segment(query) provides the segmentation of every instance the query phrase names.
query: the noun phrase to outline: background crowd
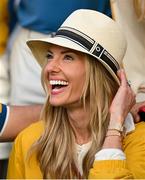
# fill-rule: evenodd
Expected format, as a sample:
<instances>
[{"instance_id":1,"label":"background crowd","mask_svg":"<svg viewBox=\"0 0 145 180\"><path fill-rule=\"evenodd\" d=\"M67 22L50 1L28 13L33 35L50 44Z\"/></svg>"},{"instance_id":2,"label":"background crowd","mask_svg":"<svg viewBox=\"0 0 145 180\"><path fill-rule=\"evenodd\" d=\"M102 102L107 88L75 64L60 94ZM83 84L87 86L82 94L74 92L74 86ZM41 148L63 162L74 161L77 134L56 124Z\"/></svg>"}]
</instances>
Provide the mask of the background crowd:
<instances>
[{"instance_id":1,"label":"background crowd","mask_svg":"<svg viewBox=\"0 0 145 180\"><path fill-rule=\"evenodd\" d=\"M35 122L39 116L41 104L43 104L46 97L45 93L41 85L41 69L34 58L26 44L27 39L32 39L49 37L53 37L56 31L69 14L78 9L92 9L103 13L116 20L121 27L126 37L128 46L127 47L127 51L123 61L123 66L127 74L127 78L131 81L131 87L137 95L136 100L139 102L145 101L145 59L144 61L145 53L145 39L144 35L145 29L145 0L130 0L126 1L116 0L97 0L93 1L87 0L65 0L59 1L49 0L1 0L0 3L0 102L10 106L9 112L11 113L12 107L15 112L14 118L16 119L23 116L23 119L34 119ZM4 143L0 143L0 159L1 157L0 174L3 179L6 173L7 160L9 155L9 151L11 148L11 144L2 142ZM27 126L28 122L24 127ZM38 113L31 113L36 112Z\"/></svg>"}]
</instances>

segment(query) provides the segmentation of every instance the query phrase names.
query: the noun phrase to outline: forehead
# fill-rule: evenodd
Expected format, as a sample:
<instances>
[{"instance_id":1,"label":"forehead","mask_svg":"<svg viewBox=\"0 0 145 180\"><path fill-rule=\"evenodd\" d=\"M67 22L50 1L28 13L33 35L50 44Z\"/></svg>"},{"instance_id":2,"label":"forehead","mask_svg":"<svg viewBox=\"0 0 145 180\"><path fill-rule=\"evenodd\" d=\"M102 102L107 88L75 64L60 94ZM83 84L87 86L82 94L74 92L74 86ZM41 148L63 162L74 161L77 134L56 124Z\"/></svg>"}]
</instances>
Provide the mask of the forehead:
<instances>
[{"instance_id":1,"label":"forehead","mask_svg":"<svg viewBox=\"0 0 145 180\"><path fill-rule=\"evenodd\" d=\"M84 56L85 54L79 51L75 50L65 47L57 45L51 44L49 44L48 47L48 51L53 51L54 50L62 52L68 52L73 53Z\"/></svg>"}]
</instances>

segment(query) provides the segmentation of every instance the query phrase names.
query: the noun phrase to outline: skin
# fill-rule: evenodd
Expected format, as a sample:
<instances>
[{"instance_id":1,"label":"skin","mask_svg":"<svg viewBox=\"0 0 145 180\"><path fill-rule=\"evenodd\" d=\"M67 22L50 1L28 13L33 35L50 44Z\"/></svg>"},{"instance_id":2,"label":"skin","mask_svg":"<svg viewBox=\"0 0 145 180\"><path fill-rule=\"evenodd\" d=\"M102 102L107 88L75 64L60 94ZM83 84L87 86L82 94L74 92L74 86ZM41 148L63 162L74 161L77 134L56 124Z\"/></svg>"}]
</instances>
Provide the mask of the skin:
<instances>
[{"instance_id":1,"label":"skin","mask_svg":"<svg viewBox=\"0 0 145 180\"><path fill-rule=\"evenodd\" d=\"M50 102L53 106L57 106L61 105L66 106L75 106L79 104L79 99L81 94L85 79L85 66L84 57L81 53L75 52L67 48L65 48L57 46L50 46L47 55L47 65L45 66L44 73L48 81L48 84L47 84L50 96ZM66 86L64 86L58 89L59 88L52 88L52 86L50 83L51 80L55 80L67 82L69 84ZM77 71L75 70L80 69Z\"/></svg>"},{"instance_id":2,"label":"skin","mask_svg":"<svg viewBox=\"0 0 145 180\"><path fill-rule=\"evenodd\" d=\"M110 121L116 120L122 123L123 125L124 120L134 104L135 104L135 95L131 88L130 87L127 82L127 79L125 73L123 69L122 68L119 72L118 70L118 76L120 79L121 84L119 89L112 102L110 109L111 118Z\"/></svg>"},{"instance_id":3,"label":"skin","mask_svg":"<svg viewBox=\"0 0 145 180\"><path fill-rule=\"evenodd\" d=\"M10 112L8 122L4 131L2 135L1 137L0 135L0 141L12 141L17 136L19 132L28 126L32 123L38 121L39 119L40 114L42 106L43 105L30 105L28 106L10 106Z\"/></svg>"},{"instance_id":4,"label":"skin","mask_svg":"<svg viewBox=\"0 0 145 180\"><path fill-rule=\"evenodd\" d=\"M67 108L68 117L71 124L74 130L76 138L76 142L79 144L83 144L90 141L90 134L87 127L88 127L89 115L89 110L85 111L83 105L80 101L80 97L82 93L83 86L85 82L85 60L83 54L76 52L78 51L73 51L63 47L53 45L49 47L49 51L47 57L47 64L44 70L45 77L48 81L47 85L50 96L50 104L54 106L63 106ZM125 118L133 105L135 101L135 96L133 92L129 86L128 87L126 76L124 70L119 70L118 74L121 84L116 95L113 100L110 109L110 113L111 117L110 122L115 122L116 120L123 125ZM121 148L122 144L121 143L120 137L113 137L111 136L106 138L104 144L103 148ZM58 89L54 90L49 83L52 79L59 80L63 80L68 82L68 86ZM85 106L89 106L89 102L87 102ZM75 71L78 69L80 71ZM128 99L128 101L125 100ZM88 109L90 108L85 108Z\"/></svg>"},{"instance_id":5,"label":"skin","mask_svg":"<svg viewBox=\"0 0 145 180\"><path fill-rule=\"evenodd\" d=\"M127 79L125 73L123 69L122 69L118 71L118 76L120 79L120 83L121 83L117 93L116 94L112 102L110 109L110 116L111 114L110 120L110 124L112 124L117 121L119 124L123 124L126 117L128 113L131 109L132 107L135 103L135 95L131 88L130 87L127 82ZM117 148L122 149L122 137L118 136L108 136L110 137L106 137L104 143L103 148ZM126 100L127 98L127 102Z\"/></svg>"}]
</instances>

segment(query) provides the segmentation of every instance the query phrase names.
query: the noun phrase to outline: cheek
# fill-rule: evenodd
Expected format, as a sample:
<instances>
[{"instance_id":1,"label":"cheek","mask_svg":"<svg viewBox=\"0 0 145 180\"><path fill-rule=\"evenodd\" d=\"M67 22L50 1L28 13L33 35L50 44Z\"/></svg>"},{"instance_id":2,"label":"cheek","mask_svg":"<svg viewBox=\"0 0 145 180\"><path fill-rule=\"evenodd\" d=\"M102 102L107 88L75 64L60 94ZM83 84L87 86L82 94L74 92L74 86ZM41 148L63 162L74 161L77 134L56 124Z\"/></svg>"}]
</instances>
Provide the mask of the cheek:
<instances>
[{"instance_id":1,"label":"cheek","mask_svg":"<svg viewBox=\"0 0 145 180\"><path fill-rule=\"evenodd\" d=\"M82 71L83 72L75 73L76 75L77 76L73 79L74 83L73 82L74 87L73 87L76 91L77 95L78 93L81 94L82 94L83 88L85 83L86 77L86 73Z\"/></svg>"}]
</instances>

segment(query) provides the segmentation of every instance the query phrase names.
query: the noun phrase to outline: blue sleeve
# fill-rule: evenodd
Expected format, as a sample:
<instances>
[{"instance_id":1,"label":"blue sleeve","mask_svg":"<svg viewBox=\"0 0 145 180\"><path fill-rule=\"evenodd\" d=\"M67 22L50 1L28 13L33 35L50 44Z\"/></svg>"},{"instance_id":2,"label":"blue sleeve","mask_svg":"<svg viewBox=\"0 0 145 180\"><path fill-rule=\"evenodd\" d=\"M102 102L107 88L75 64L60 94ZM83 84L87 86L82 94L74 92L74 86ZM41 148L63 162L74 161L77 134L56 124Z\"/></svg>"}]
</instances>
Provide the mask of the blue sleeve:
<instances>
[{"instance_id":1,"label":"blue sleeve","mask_svg":"<svg viewBox=\"0 0 145 180\"><path fill-rule=\"evenodd\" d=\"M4 126L5 122L7 118L8 107L5 105L0 103L0 132L1 132Z\"/></svg>"},{"instance_id":2,"label":"blue sleeve","mask_svg":"<svg viewBox=\"0 0 145 180\"><path fill-rule=\"evenodd\" d=\"M112 15L110 1L108 0L100 0L102 1L97 1L98 5L97 10L103 13L112 18Z\"/></svg>"}]
</instances>

